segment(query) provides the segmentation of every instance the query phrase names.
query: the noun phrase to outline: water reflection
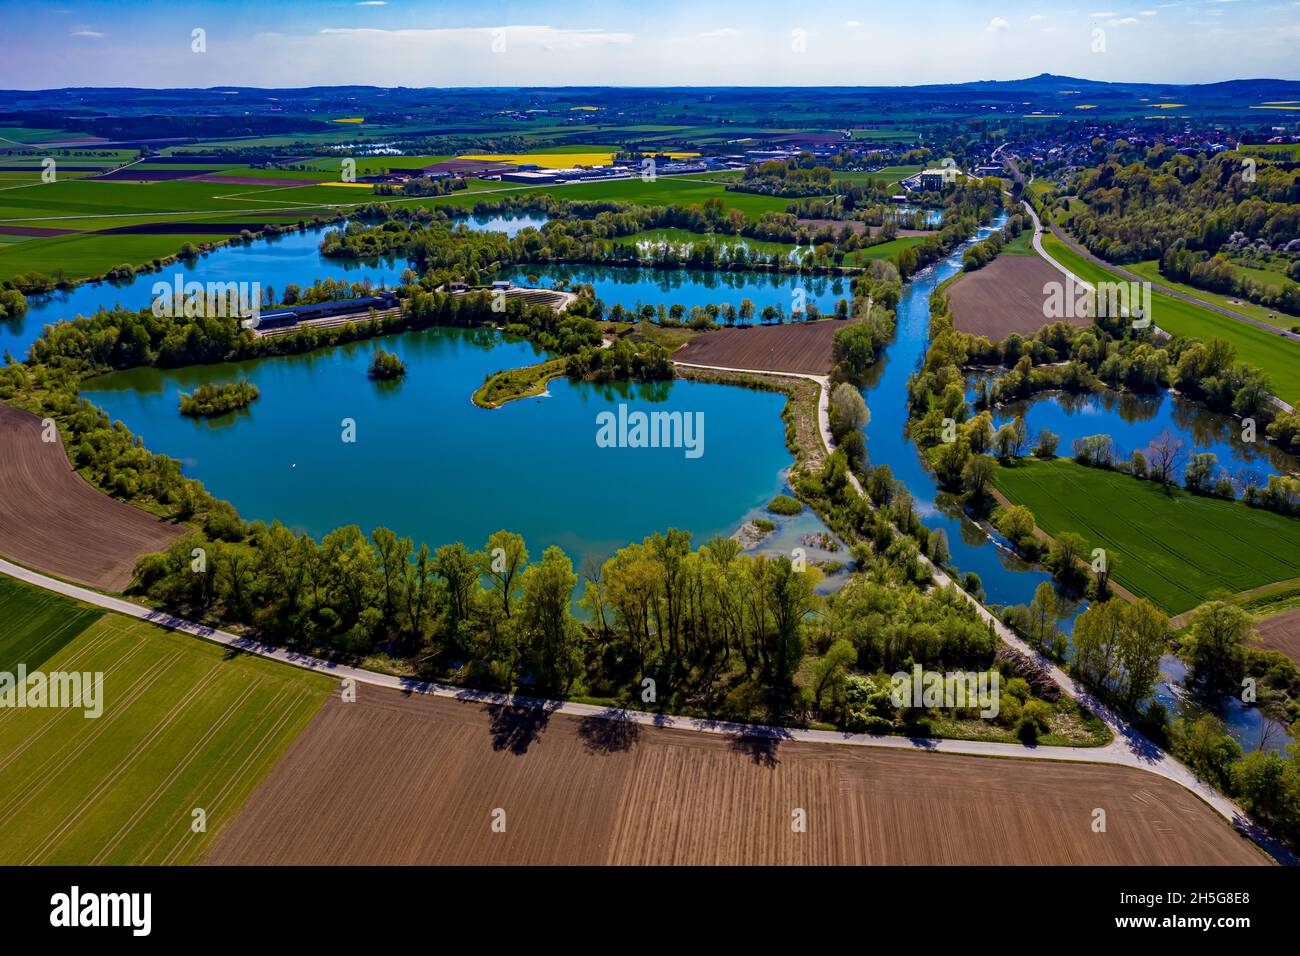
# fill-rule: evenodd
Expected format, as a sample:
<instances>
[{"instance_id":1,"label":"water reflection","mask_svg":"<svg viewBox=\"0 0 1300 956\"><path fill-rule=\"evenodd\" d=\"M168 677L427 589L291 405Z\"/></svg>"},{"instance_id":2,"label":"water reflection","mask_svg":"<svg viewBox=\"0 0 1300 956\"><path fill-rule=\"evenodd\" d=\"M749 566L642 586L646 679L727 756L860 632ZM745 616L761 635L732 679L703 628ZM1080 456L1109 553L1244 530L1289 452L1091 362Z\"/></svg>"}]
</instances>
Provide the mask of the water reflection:
<instances>
[{"instance_id":1,"label":"water reflection","mask_svg":"<svg viewBox=\"0 0 1300 956\"><path fill-rule=\"evenodd\" d=\"M1185 443L1176 471L1180 475L1190 454L1208 452L1216 454L1220 468L1235 480L1254 478L1257 485L1265 482L1269 474L1286 474L1300 468L1296 458L1262 439L1252 442L1243 441L1243 430L1239 419L1212 411L1172 391L1147 395L1106 389L1098 392L1078 394L1053 392L1006 404L991 410L997 426L1023 413L1031 436L1044 427L1060 435L1060 454L1069 455L1073 440L1097 434L1110 434L1115 446L1117 460L1128 460L1134 451L1144 451L1167 431Z\"/></svg>"}]
</instances>

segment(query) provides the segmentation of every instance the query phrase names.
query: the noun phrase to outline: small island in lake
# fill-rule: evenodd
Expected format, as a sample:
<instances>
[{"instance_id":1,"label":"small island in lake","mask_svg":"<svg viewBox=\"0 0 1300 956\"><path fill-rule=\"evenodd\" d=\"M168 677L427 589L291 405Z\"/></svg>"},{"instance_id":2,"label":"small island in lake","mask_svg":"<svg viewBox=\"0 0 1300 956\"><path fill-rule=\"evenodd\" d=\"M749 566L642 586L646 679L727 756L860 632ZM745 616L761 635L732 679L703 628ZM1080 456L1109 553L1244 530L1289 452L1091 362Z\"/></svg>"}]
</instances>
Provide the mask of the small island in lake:
<instances>
[{"instance_id":1,"label":"small island in lake","mask_svg":"<svg viewBox=\"0 0 1300 956\"><path fill-rule=\"evenodd\" d=\"M179 408L181 414L190 417L207 417L220 415L249 405L261 396L258 387L249 383L245 378L231 383L212 383L201 385L192 393L180 393Z\"/></svg>"},{"instance_id":2,"label":"small island in lake","mask_svg":"<svg viewBox=\"0 0 1300 956\"><path fill-rule=\"evenodd\" d=\"M373 380L394 380L405 376L407 372L405 364L396 354L380 349L376 351L367 371L368 377Z\"/></svg>"}]
</instances>

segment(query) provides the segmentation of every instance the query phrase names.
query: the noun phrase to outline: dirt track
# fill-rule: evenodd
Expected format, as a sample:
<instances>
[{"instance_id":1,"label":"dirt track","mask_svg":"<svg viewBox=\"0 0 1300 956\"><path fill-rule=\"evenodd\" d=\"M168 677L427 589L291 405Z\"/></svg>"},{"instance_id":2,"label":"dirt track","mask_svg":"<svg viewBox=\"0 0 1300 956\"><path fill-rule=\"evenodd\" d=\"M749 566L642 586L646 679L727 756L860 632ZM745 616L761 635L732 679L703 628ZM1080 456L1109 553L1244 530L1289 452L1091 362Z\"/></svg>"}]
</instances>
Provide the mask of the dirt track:
<instances>
[{"instance_id":1,"label":"dirt track","mask_svg":"<svg viewBox=\"0 0 1300 956\"><path fill-rule=\"evenodd\" d=\"M551 718L434 697L412 697L363 685L356 704L332 698L255 792L238 817L219 837L207 862L218 864L1026 864L1262 864L1268 861L1196 798L1162 778L1129 768L924 754L804 743L769 743L557 715ZM1094 807L1107 813L1107 833L1091 832ZM493 833L490 825L494 808L505 810L506 833ZM793 809L806 811L806 833L791 831Z\"/></svg>"},{"instance_id":2,"label":"dirt track","mask_svg":"<svg viewBox=\"0 0 1300 956\"><path fill-rule=\"evenodd\" d=\"M791 323L779 325L756 325L744 328L732 328L703 333L692 340L672 355L674 361L700 365L825 375L832 367L832 339L835 332L847 324L845 320L823 319L809 323Z\"/></svg>"},{"instance_id":3,"label":"dirt track","mask_svg":"<svg viewBox=\"0 0 1300 956\"><path fill-rule=\"evenodd\" d=\"M183 530L111 498L93 488L72 469L61 443L43 443L40 418L0 403L0 555L53 575L106 590L119 591L130 583L135 562L140 555L166 548Z\"/></svg>"},{"instance_id":4,"label":"dirt track","mask_svg":"<svg viewBox=\"0 0 1300 956\"><path fill-rule=\"evenodd\" d=\"M1261 641L1259 646L1265 649L1280 651L1296 663L1300 665L1300 609L1296 609L1262 620L1257 626Z\"/></svg>"},{"instance_id":5,"label":"dirt track","mask_svg":"<svg viewBox=\"0 0 1300 956\"><path fill-rule=\"evenodd\" d=\"M1049 322L1062 321L1078 326L1091 324L1087 317L1063 317L1059 319L1044 317L1045 284L1065 282L1061 273L1036 256L1017 256L1003 254L979 270L961 275L946 290L957 330L985 336L997 342L1013 332L1029 335Z\"/></svg>"}]
</instances>

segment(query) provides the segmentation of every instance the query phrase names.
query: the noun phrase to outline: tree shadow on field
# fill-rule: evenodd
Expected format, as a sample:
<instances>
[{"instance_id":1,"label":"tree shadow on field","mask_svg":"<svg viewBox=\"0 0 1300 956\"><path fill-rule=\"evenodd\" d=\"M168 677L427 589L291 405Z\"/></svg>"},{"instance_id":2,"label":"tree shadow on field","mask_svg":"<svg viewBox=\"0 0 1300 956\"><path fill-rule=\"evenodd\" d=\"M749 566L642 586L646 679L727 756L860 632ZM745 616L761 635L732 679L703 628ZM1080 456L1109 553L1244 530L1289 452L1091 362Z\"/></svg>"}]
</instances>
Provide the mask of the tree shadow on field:
<instances>
[{"instance_id":1,"label":"tree shadow on field","mask_svg":"<svg viewBox=\"0 0 1300 956\"><path fill-rule=\"evenodd\" d=\"M625 711L612 708L601 713L583 718L578 725L579 736L583 739L586 750L591 753L606 754L630 751L639 740L640 728L638 724L627 718Z\"/></svg>"},{"instance_id":2,"label":"tree shadow on field","mask_svg":"<svg viewBox=\"0 0 1300 956\"><path fill-rule=\"evenodd\" d=\"M756 765L773 770L779 762L778 751L782 740L788 738L789 734L774 728L770 733L743 733L731 737L731 750L747 755Z\"/></svg>"},{"instance_id":3,"label":"tree shadow on field","mask_svg":"<svg viewBox=\"0 0 1300 956\"><path fill-rule=\"evenodd\" d=\"M544 707L523 707L501 704L488 704L484 707L490 716L490 729L494 750L507 750L516 755L524 755L549 723L551 710Z\"/></svg>"}]
</instances>

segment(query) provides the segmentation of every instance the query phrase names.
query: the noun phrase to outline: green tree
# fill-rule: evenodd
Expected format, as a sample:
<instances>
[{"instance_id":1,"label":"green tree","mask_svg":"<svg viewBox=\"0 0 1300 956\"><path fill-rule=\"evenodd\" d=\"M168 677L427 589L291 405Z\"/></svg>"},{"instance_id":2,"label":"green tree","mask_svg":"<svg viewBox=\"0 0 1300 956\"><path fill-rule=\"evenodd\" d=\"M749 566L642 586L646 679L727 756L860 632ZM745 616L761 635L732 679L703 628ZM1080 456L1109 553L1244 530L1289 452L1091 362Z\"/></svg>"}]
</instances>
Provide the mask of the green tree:
<instances>
[{"instance_id":1,"label":"green tree","mask_svg":"<svg viewBox=\"0 0 1300 956\"><path fill-rule=\"evenodd\" d=\"M561 548L552 545L544 553L541 562L531 566L523 574L520 608L523 626L528 636L531 663L540 686L567 693L581 668L581 657L578 644L578 629L570 610L572 594L578 580L570 560Z\"/></svg>"},{"instance_id":2,"label":"green tree","mask_svg":"<svg viewBox=\"0 0 1300 956\"><path fill-rule=\"evenodd\" d=\"M509 618L512 613L522 573L528 561L528 553L522 536L501 529L489 537L485 551L480 557L480 570L489 580L496 595L497 605L505 618Z\"/></svg>"},{"instance_id":3,"label":"green tree","mask_svg":"<svg viewBox=\"0 0 1300 956\"><path fill-rule=\"evenodd\" d=\"M964 467L962 476L963 484L967 498L973 503L986 501L996 470L996 462L992 457L985 455L973 455Z\"/></svg>"},{"instance_id":4,"label":"green tree","mask_svg":"<svg viewBox=\"0 0 1300 956\"><path fill-rule=\"evenodd\" d=\"M1160 661L1168 647L1168 617L1145 598L1124 605L1123 625L1120 635L1119 656L1123 671L1119 695L1121 702L1131 711L1135 711L1142 701L1150 697L1160 676Z\"/></svg>"},{"instance_id":5,"label":"green tree","mask_svg":"<svg viewBox=\"0 0 1300 956\"><path fill-rule=\"evenodd\" d=\"M835 386L831 394L829 404L829 415L832 434L838 444L846 434L864 429L870 420L870 415L860 391L848 382L841 382Z\"/></svg>"},{"instance_id":6,"label":"green tree","mask_svg":"<svg viewBox=\"0 0 1300 956\"><path fill-rule=\"evenodd\" d=\"M1087 543L1080 534L1066 531L1057 534L1049 549L1047 563L1059 580L1071 586L1078 586L1084 577L1084 573L1078 563L1087 550Z\"/></svg>"},{"instance_id":7,"label":"green tree","mask_svg":"<svg viewBox=\"0 0 1300 956\"><path fill-rule=\"evenodd\" d=\"M842 639L834 642L823 656L813 662L808 679L808 689L813 698L813 709L821 713L823 699L829 697L833 706L842 701L848 668L856 661L857 653L851 641Z\"/></svg>"},{"instance_id":8,"label":"green tree","mask_svg":"<svg viewBox=\"0 0 1300 956\"><path fill-rule=\"evenodd\" d=\"M1240 690L1244 671L1246 642L1255 637L1253 619L1242 607L1222 601L1211 601L1196 607L1191 616L1187 655L1190 669L1189 679L1195 686L1212 699L1235 694Z\"/></svg>"}]
</instances>

